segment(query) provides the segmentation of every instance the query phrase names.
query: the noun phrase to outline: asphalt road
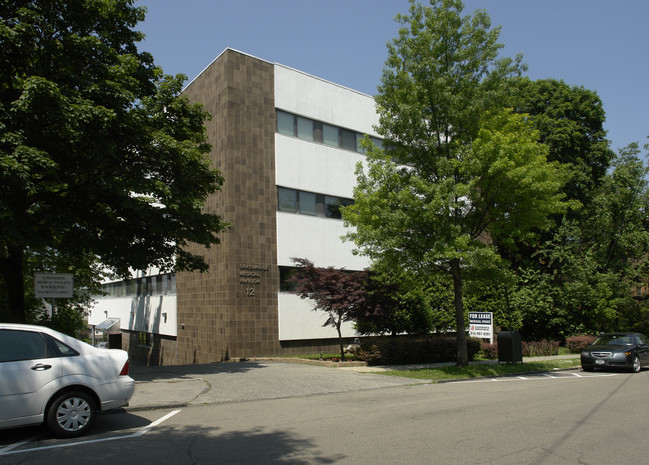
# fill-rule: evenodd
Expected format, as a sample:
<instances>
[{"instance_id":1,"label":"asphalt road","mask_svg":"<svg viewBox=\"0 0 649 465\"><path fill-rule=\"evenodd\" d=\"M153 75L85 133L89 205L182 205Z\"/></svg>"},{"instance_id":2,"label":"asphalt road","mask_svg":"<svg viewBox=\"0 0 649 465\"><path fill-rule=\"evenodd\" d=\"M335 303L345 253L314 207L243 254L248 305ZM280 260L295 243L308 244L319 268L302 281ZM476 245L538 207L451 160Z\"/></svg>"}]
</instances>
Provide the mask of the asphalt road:
<instances>
[{"instance_id":1,"label":"asphalt road","mask_svg":"<svg viewBox=\"0 0 649 465\"><path fill-rule=\"evenodd\" d=\"M28 441L7 451L7 442L0 450L0 462L4 465L31 464L66 465L70 463L119 464L152 463L167 464L457 464L642 464L648 461L649 408L646 401L649 384L649 371L638 374L586 373L576 370L571 372L456 383L408 385L261 400L126 412L101 417L93 434L81 440L61 442L46 438L29 439L26 432L13 440L23 438Z\"/></svg>"}]
</instances>

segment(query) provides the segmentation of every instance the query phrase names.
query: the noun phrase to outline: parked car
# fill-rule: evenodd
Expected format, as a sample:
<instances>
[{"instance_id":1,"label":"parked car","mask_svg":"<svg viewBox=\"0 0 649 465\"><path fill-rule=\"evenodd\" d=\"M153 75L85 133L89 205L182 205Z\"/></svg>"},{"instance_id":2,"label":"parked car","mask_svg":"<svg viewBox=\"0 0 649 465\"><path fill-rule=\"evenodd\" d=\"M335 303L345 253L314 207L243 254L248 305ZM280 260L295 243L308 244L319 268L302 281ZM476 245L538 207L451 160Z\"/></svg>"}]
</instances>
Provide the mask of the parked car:
<instances>
[{"instance_id":1,"label":"parked car","mask_svg":"<svg viewBox=\"0 0 649 465\"><path fill-rule=\"evenodd\" d=\"M75 437L85 434L92 425L98 413L127 405L134 391L134 381L129 375L128 353L122 350L99 349L83 342L48 328L38 326L0 323L0 429L43 423L58 437Z\"/></svg>"},{"instance_id":2,"label":"parked car","mask_svg":"<svg viewBox=\"0 0 649 465\"><path fill-rule=\"evenodd\" d=\"M615 333L608 333L599 335L596 339L583 350L581 354L581 365L583 370L587 371L591 371L599 368L626 369L633 372L639 372L641 368L649 366L649 339L644 335L640 333L634 333L619 332Z\"/></svg>"}]
</instances>

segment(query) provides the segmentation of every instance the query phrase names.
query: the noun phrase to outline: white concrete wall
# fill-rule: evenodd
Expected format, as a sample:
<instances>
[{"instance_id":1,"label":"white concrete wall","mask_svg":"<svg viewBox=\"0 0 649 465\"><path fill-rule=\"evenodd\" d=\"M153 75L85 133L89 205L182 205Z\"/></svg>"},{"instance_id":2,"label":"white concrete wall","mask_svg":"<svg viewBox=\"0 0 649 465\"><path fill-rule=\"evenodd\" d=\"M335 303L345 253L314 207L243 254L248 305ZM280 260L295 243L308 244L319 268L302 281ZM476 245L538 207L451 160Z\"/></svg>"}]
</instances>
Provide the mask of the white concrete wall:
<instances>
[{"instance_id":1,"label":"white concrete wall","mask_svg":"<svg viewBox=\"0 0 649 465\"><path fill-rule=\"evenodd\" d=\"M355 172L356 164L364 160L364 155L354 152L326 146L322 144L307 141L275 133L276 167L276 182L278 186L348 198L352 198L356 179Z\"/></svg>"},{"instance_id":2,"label":"white concrete wall","mask_svg":"<svg viewBox=\"0 0 649 465\"><path fill-rule=\"evenodd\" d=\"M310 301L301 299L296 294L284 293L279 293L279 300L280 315L279 322L279 340L325 339L332 338L338 339L338 335L335 327L330 326L322 327L328 318L326 313L312 310L313 305ZM343 337L355 337L357 334L353 327L351 322L344 322L341 327L341 332Z\"/></svg>"},{"instance_id":3,"label":"white concrete wall","mask_svg":"<svg viewBox=\"0 0 649 465\"><path fill-rule=\"evenodd\" d=\"M170 336L177 336L176 295L153 295L149 296L112 298L108 297L97 298L95 303L89 311L88 320L88 325L98 325L107 318L120 318L120 329L125 330L160 334Z\"/></svg>"},{"instance_id":4,"label":"white concrete wall","mask_svg":"<svg viewBox=\"0 0 649 465\"><path fill-rule=\"evenodd\" d=\"M378 116L375 110L375 103L372 97L359 92L281 65L276 64L274 68L275 78L275 106L283 110L356 131L376 136L373 126L378 124Z\"/></svg>"},{"instance_id":5,"label":"white concrete wall","mask_svg":"<svg viewBox=\"0 0 649 465\"><path fill-rule=\"evenodd\" d=\"M327 267L345 268L351 270L363 270L369 266L369 260L365 257L352 255L354 244L348 241L343 242L340 238L346 231L341 220L278 212L277 217L278 239L278 266L296 266L290 259L294 257L299 258L306 258L312 261L316 266Z\"/></svg>"},{"instance_id":6,"label":"white concrete wall","mask_svg":"<svg viewBox=\"0 0 649 465\"><path fill-rule=\"evenodd\" d=\"M275 104L277 108L309 118L362 133L377 135L372 126L378 122L373 99L369 96L280 65L275 65ZM362 154L278 134L275 137L276 175L277 185L294 189L348 198L353 198L353 188L356 182L355 171L356 164L365 160ZM278 262L279 266L294 266L291 257L306 258L314 262L316 266L331 266L353 270L361 270L369 266L368 258L352 255L353 243L343 242L340 238L346 233L342 220L279 212L277 216ZM322 326L327 318L325 313L312 311L312 303L289 293L278 293L279 304L280 340L288 340L337 338L336 328ZM343 337L353 337L357 335L350 322L343 325Z\"/></svg>"}]
</instances>

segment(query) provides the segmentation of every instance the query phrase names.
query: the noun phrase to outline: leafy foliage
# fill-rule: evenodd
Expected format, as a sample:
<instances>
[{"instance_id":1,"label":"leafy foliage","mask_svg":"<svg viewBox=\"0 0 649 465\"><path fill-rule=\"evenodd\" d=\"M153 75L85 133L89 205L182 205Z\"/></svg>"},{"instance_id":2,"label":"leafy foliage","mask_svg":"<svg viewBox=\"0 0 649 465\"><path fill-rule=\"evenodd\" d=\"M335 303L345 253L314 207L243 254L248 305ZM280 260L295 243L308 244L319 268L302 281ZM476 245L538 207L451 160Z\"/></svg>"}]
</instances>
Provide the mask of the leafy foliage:
<instances>
[{"instance_id":1,"label":"leafy foliage","mask_svg":"<svg viewBox=\"0 0 649 465\"><path fill-rule=\"evenodd\" d=\"M164 76L149 53L139 52L136 44L144 36L132 28L144 18L144 9L127 0L106 1L20 0L2 3L0 35L3 51L0 61L0 269L5 279L12 319L25 320L23 275L26 260L43 253L54 253L67 267L93 259L101 261L108 269L125 276L131 270L153 266L168 270L208 269L203 257L188 253L184 247L189 241L208 246L219 242L217 234L226 226L218 216L200 211L207 196L221 187L221 174L209 166L204 121L209 115L180 95L184 76Z\"/></svg>"},{"instance_id":2,"label":"leafy foliage","mask_svg":"<svg viewBox=\"0 0 649 465\"><path fill-rule=\"evenodd\" d=\"M355 328L360 334L371 335L391 334L395 335L403 333L412 334L428 334L433 328L434 318L425 284L420 282L414 275L397 270L382 270L376 263L371 272L367 274L364 286L366 296L355 310L353 317L356 322Z\"/></svg>"},{"instance_id":3,"label":"leafy foliage","mask_svg":"<svg viewBox=\"0 0 649 465\"><path fill-rule=\"evenodd\" d=\"M599 186L615 154L610 148L603 128L605 114L601 100L595 92L578 86L570 86L562 81L547 79L533 81L527 78L518 78L515 83L514 99L512 105L516 112L527 114L534 126L540 132L540 141L549 147L548 160L559 162L567 166L571 174L570 178L563 190L569 199L574 199L584 204L589 203L591 190Z\"/></svg>"},{"instance_id":4,"label":"leafy foliage","mask_svg":"<svg viewBox=\"0 0 649 465\"><path fill-rule=\"evenodd\" d=\"M649 267L649 232L648 228L649 192L645 176L647 169L640 159L637 144L633 144L620 152L613 162L613 171L603 178L599 187L590 193L590 200L577 218L565 219L554 232L554 236L539 246L533 257L537 260L521 268L519 288L513 298L515 305L523 310L523 332L526 338L552 337L559 338L585 332L595 333L604 330L637 330L647 327L647 318L640 309L640 303L634 299L631 290L642 286Z\"/></svg>"},{"instance_id":5,"label":"leafy foliage","mask_svg":"<svg viewBox=\"0 0 649 465\"><path fill-rule=\"evenodd\" d=\"M550 341L543 339L545 340L538 341L522 342L522 355L527 357L540 356L549 356L558 355L558 351L560 343L559 341Z\"/></svg>"},{"instance_id":6,"label":"leafy foliage","mask_svg":"<svg viewBox=\"0 0 649 465\"><path fill-rule=\"evenodd\" d=\"M591 335L574 335L566 338L565 347L572 353L580 353L586 346L594 341L596 337Z\"/></svg>"}]
</instances>

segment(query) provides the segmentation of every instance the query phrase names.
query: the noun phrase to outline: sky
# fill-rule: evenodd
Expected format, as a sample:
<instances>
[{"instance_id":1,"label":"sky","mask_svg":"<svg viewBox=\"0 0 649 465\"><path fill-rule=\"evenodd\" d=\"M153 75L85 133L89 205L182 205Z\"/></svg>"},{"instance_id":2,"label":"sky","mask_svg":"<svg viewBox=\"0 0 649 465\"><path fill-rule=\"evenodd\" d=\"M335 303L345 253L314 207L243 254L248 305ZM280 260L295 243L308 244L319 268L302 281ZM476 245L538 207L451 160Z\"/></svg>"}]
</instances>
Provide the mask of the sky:
<instances>
[{"instance_id":1,"label":"sky","mask_svg":"<svg viewBox=\"0 0 649 465\"><path fill-rule=\"evenodd\" d=\"M386 44L397 35L398 25L394 20L395 14L408 12L409 0L136 0L136 5L147 7L146 20L135 27L147 35L139 49L152 53L156 64L168 74L185 74L190 82L226 48L232 48L267 61L281 64L370 95L375 95L387 54ZM490 15L493 26L501 26L500 42L505 44L500 55L512 57L521 52L528 67L527 75L532 79L552 78L597 92L602 101L606 115L605 128L614 151L633 142L646 144L649 133L649 0L465 0L465 14L483 8Z\"/></svg>"}]
</instances>

